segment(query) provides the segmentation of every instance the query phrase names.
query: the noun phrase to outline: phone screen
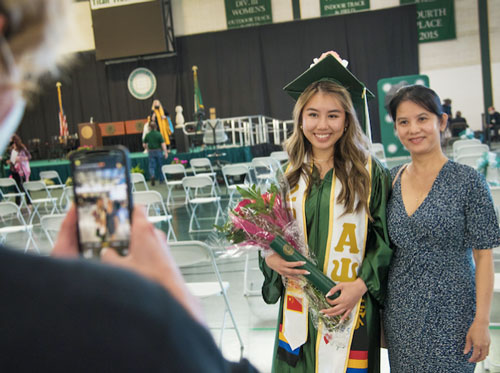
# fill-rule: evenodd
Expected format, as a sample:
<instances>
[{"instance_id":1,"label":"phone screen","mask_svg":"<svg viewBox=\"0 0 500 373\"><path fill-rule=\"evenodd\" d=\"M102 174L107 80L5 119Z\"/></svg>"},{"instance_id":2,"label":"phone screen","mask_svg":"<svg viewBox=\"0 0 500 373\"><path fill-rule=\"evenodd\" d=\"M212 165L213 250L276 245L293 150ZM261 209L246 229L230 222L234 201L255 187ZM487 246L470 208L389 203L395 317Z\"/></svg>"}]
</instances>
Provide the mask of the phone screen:
<instances>
[{"instance_id":1,"label":"phone screen","mask_svg":"<svg viewBox=\"0 0 500 373\"><path fill-rule=\"evenodd\" d=\"M121 255L126 255L129 243L131 221L130 216L131 208L127 156L121 151L101 151L89 152L80 156L76 156L72 161L75 199L77 207L79 243L82 255L87 258L98 258L102 248L106 247L116 249Z\"/></svg>"}]
</instances>

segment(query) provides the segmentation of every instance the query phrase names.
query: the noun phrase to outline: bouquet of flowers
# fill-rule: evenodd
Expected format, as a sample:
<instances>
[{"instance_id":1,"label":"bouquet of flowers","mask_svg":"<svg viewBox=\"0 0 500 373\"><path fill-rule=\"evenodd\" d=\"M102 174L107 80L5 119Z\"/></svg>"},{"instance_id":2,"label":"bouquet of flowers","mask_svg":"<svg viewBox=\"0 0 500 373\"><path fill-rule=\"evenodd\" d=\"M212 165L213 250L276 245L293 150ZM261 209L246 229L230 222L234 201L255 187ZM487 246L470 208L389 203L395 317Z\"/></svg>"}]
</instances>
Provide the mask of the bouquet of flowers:
<instances>
[{"instance_id":1,"label":"bouquet of flowers","mask_svg":"<svg viewBox=\"0 0 500 373\"><path fill-rule=\"evenodd\" d=\"M313 322L316 328L320 319L329 332L338 328L341 316L333 317L326 316L318 311L331 307L326 300L325 296L335 283L318 269L314 263L314 259L310 257L303 235L295 221L290 215L285 205L280 189L276 184L271 184L267 191L262 192L259 186L253 185L247 189L237 187L242 199L235 208L229 211L229 218L223 227L215 227L225 234L232 244L231 248L246 249L259 249L262 255L266 256L274 252L278 254L284 259L291 262L304 261L304 265L297 268L306 270L311 274L298 277L297 285L301 287L309 301L309 309L313 318ZM329 298L335 298L340 294L336 293Z\"/></svg>"},{"instance_id":2,"label":"bouquet of flowers","mask_svg":"<svg viewBox=\"0 0 500 373\"><path fill-rule=\"evenodd\" d=\"M172 164L180 164L184 165L188 163L188 161L186 160L180 160L179 158L175 157L174 157L171 163Z\"/></svg>"}]
</instances>

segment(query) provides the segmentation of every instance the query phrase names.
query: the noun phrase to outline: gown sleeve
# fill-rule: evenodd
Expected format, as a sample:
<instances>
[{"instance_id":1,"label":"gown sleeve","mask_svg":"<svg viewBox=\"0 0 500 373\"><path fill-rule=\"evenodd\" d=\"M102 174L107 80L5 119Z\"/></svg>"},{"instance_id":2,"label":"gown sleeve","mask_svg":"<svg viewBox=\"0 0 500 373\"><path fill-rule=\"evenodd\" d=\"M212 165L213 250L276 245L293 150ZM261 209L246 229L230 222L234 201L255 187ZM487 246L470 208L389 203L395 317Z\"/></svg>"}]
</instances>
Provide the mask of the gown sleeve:
<instances>
[{"instance_id":1,"label":"gown sleeve","mask_svg":"<svg viewBox=\"0 0 500 373\"><path fill-rule=\"evenodd\" d=\"M279 299L283 291L284 286L280 275L276 272L271 269L266 263L263 257L259 254L259 266L264 276L264 282L262 286L262 294L264 301L268 304L272 304L276 303Z\"/></svg>"},{"instance_id":2,"label":"gown sleeve","mask_svg":"<svg viewBox=\"0 0 500 373\"><path fill-rule=\"evenodd\" d=\"M392 251L387 230L386 211L387 202L391 187L391 177L389 171L382 166L375 158L372 162L372 187L369 207L373 221L369 221L368 226L367 239L365 252L365 257L361 266L359 276L364 281L371 296L382 306L385 298L387 276L392 255Z\"/></svg>"}]
</instances>

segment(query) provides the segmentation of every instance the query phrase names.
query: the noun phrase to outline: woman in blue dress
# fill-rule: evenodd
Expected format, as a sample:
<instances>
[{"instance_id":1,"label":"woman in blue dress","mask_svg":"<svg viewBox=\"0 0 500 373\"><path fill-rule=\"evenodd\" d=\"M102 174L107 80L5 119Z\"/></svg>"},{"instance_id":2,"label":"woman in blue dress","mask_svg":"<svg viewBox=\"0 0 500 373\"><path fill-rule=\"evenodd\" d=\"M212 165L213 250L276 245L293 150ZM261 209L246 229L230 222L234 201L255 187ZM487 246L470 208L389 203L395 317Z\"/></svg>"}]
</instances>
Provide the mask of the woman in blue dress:
<instances>
[{"instance_id":1,"label":"woman in blue dress","mask_svg":"<svg viewBox=\"0 0 500 373\"><path fill-rule=\"evenodd\" d=\"M500 246L500 233L489 189L483 177L471 167L459 164L447 159L441 148L440 135L446 129L447 116L442 110L439 97L429 88L415 85L401 88L391 100L389 107L398 137L411 155L411 163L392 169L393 191L388 204L388 231L394 247L394 255L389 274L384 322L391 372L473 372L476 364L488 355L490 341L488 327L494 279L492 247Z\"/></svg>"}]
</instances>

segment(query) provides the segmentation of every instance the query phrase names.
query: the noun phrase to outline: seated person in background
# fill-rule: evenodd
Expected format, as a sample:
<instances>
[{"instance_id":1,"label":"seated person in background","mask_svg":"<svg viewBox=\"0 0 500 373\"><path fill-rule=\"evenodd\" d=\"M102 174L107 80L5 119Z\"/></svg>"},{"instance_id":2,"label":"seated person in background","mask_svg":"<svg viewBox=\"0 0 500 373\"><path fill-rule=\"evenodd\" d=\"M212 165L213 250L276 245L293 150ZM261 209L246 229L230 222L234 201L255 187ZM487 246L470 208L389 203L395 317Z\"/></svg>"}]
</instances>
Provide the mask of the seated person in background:
<instances>
[{"instance_id":1,"label":"seated person in background","mask_svg":"<svg viewBox=\"0 0 500 373\"><path fill-rule=\"evenodd\" d=\"M218 372L255 372L248 362L230 363L223 358L204 322L198 302L189 291L170 253L164 233L157 230L149 223L143 209L135 207L128 256L119 258L113 250L104 250L102 261L109 265L77 259L77 218L75 208L71 209L62 225L54 250L55 258L23 254L0 246L0 293L3 297L0 312L0 371L5 372ZM24 109L23 88L34 86L38 77L55 69L56 47L61 36L68 34L66 26L72 21L69 12L74 7L71 0L1 0L0 5L0 154L4 150L21 119Z\"/></svg>"},{"instance_id":2,"label":"seated person in background","mask_svg":"<svg viewBox=\"0 0 500 373\"><path fill-rule=\"evenodd\" d=\"M449 121L451 134L454 138L460 136L460 133L464 131L465 129L469 127L467 123L465 118L462 115L460 111L457 111L455 117Z\"/></svg>"},{"instance_id":3,"label":"seated person in background","mask_svg":"<svg viewBox=\"0 0 500 373\"><path fill-rule=\"evenodd\" d=\"M493 131L493 139L498 141L499 139L500 119L500 113L497 112L493 106L492 106L488 108L488 122L489 126Z\"/></svg>"}]
</instances>

